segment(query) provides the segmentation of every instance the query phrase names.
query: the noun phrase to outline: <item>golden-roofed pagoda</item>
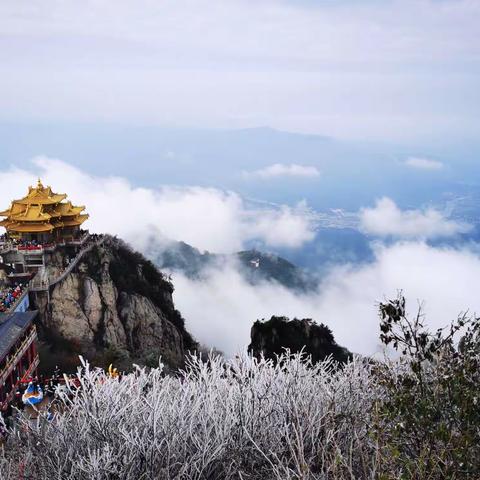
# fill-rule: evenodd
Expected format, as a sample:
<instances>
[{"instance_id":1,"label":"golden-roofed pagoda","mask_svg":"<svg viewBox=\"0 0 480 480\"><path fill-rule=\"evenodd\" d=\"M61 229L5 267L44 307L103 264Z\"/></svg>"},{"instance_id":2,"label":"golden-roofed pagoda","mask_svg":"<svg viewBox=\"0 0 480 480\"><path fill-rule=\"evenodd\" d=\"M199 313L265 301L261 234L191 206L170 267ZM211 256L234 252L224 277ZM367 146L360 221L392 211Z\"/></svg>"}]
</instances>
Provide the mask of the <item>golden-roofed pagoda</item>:
<instances>
[{"instance_id":1,"label":"golden-roofed pagoda","mask_svg":"<svg viewBox=\"0 0 480 480\"><path fill-rule=\"evenodd\" d=\"M47 242L76 236L82 224L89 218L89 214L84 214L85 206L73 206L70 201L65 201L68 195L54 193L50 186L44 187L39 178L37 187L30 187L27 195L21 199L12 201L10 208L0 213L5 219L0 221L0 225L6 229L9 237L29 241Z\"/></svg>"}]
</instances>

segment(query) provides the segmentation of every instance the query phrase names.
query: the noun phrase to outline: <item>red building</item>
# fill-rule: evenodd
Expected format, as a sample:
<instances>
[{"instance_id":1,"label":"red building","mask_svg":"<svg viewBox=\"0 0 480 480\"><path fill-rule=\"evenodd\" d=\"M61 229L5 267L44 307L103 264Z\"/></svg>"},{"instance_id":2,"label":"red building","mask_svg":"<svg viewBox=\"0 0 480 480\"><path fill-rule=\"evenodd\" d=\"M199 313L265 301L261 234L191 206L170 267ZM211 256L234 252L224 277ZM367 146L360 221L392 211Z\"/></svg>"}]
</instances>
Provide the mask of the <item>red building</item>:
<instances>
[{"instance_id":1,"label":"red building","mask_svg":"<svg viewBox=\"0 0 480 480\"><path fill-rule=\"evenodd\" d=\"M21 383L26 381L30 378L36 376L39 359L36 348L37 334L34 320L37 315L37 311L25 311L0 314L0 409L5 410L13 399Z\"/></svg>"}]
</instances>

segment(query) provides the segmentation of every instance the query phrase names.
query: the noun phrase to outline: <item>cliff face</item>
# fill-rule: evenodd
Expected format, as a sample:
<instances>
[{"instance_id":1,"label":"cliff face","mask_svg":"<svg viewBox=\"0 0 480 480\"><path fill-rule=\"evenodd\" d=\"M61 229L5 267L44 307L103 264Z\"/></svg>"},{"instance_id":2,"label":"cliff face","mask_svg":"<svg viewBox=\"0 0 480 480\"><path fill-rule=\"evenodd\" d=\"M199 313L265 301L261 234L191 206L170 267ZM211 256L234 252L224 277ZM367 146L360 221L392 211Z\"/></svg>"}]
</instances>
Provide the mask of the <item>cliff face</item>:
<instances>
[{"instance_id":1,"label":"cliff face","mask_svg":"<svg viewBox=\"0 0 480 480\"><path fill-rule=\"evenodd\" d=\"M185 352L196 347L195 342L185 328L183 319L174 306L172 298L173 286L150 262L119 240L107 236L103 244L96 246L84 256L72 272L62 281L51 288L49 301L46 293L35 294L36 307L40 310L40 334L48 345L74 353L84 355L98 363L119 362L126 364L133 362L148 364L157 362L161 354L163 361L174 368L182 366ZM69 252L57 251L52 257L46 272L47 277L54 278L68 260Z\"/></svg>"},{"instance_id":2,"label":"cliff face","mask_svg":"<svg viewBox=\"0 0 480 480\"><path fill-rule=\"evenodd\" d=\"M248 348L249 352L258 357L263 354L266 358L275 359L277 355L284 353L287 348L292 353L296 353L302 350L311 357L314 363L325 359L330 356L335 360L341 363L347 362L351 356L350 352L336 343L330 329L322 324L318 325L310 319L296 319L290 320L286 317L277 317L273 316L267 322L255 321L251 331L251 342Z\"/></svg>"}]
</instances>

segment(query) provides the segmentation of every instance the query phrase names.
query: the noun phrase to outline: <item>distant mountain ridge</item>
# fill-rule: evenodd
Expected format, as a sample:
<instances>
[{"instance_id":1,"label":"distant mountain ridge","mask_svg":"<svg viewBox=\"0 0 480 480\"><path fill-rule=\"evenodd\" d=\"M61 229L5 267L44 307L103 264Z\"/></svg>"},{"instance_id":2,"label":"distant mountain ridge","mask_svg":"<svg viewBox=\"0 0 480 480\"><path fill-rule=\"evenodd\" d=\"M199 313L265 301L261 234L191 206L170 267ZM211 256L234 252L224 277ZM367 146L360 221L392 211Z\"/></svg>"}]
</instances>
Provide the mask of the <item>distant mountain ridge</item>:
<instances>
[{"instance_id":1,"label":"distant mountain ridge","mask_svg":"<svg viewBox=\"0 0 480 480\"><path fill-rule=\"evenodd\" d=\"M299 292L306 292L314 290L318 285L317 278L283 258L272 253L261 252L255 249L242 251L232 254L219 254L201 251L185 242L175 241L149 255L151 259L160 269L181 273L192 279L199 279L204 278L210 269L220 269L232 264L236 267L246 281L253 285L264 281L275 282L289 289Z\"/></svg>"},{"instance_id":2,"label":"distant mountain ridge","mask_svg":"<svg viewBox=\"0 0 480 480\"><path fill-rule=\"evenodd\" d=\"M158 188L159 182L170 185L211 187L235 191L245 198L249 197L282 204L293 204L299 201L298 191L311 208L318 210L337 208L356 211L388 193L402 208L442 201L446 191L462 197L468 189L464 179L475 185L479 178L477 145L466 145L459 151L459 145L439 148L437 144L422 151L422 155L444 162L446 166L455 162L458 168L443 168L431 176L405 166L404 161L414 153L411 146L377 142L348 141L324 136L285 132L266 127L232 130L158 127L154 126L129 126L112 124L50 123L24 124L0 122L0 155L5 165L14 165L23 169L31 167L30 160L42 152L48 152L48 157L62 159L94 176L107 177L113 174L126 178L135 186ZM296 163L317 168L322 174L314 179L298 177L280 177L267 181L260 177L245 178L241 173L265 168L275 163L286 165Z\"/></svg>"}]
</instances>

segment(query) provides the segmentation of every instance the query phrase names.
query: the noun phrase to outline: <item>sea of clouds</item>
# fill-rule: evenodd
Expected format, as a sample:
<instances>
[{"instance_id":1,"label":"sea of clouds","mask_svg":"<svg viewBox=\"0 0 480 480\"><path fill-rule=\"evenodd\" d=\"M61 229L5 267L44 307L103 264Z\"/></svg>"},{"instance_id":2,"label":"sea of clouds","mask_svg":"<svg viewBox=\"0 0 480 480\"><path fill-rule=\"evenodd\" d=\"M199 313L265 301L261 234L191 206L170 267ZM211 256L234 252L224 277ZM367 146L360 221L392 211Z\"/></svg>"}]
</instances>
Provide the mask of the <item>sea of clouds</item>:
<instances>
[{"instance_id":1,"label":"sea of clouds","mask_svg":"<svg viewBox=\"0 0 480 480\"><path fill-rule=\"evenodd\" d=\"M467 230L468 226L456 223L431 209L402 211L389 199L380 199L375 206L358 210L362 230L375 235L373 242L375 257L374 262L359 265L347 264L334 266L324 278L317 291L306 294L295 293L275 283L266 282L253 286L246 282L233 263L209 270L202 280L192 280L179 273L174 274L175 302L185 318L187 327L202 344L219 348L231 356L248 345L250 329L256 319L279 315L313 318L330 326L339 343L358 353L371 354L380 351L377 306L379 301L396 296L401 289L408 298L408 309L413 315L422 303L432 329L443 326L463 311L480 311L477 283L480 276L480 257L476 245L459 248L430 246L428 239L455 235ZM148 255L152 235L158 235L159 245L165 244L165 238L185 241L198 248L220 253L230 253L240 250L248 241L258 239L273 250L277 247L300 248L314 238L316 227L309 209L301 201L298 206L251 207L235 192L196 187L159 186L157 190L135 187L125 178L92 176L60 160L37 157L29 169L7 168L0 172L0 200L2 208L6 208L12 199L24 196L27 185L34 185L39 177L56 191L67 193L74 204L85 204L90 217L87 226L93 232L104 232L117 235ZM388 244L381 240L382 236L389 236Z\"/></svg>"}]
</instances>

